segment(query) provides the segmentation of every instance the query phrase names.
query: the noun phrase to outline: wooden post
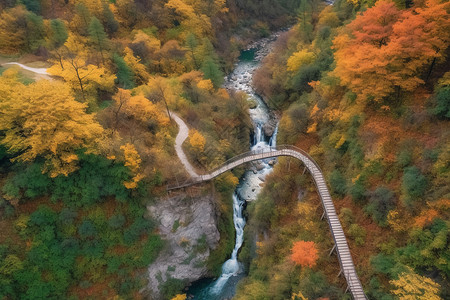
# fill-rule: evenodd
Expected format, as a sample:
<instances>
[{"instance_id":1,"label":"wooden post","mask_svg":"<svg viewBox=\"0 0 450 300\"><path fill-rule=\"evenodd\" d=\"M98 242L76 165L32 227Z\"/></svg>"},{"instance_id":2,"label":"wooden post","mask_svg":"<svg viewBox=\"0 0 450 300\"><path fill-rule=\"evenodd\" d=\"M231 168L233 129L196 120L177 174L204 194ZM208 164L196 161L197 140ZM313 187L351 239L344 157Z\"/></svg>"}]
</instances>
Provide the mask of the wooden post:
<instances>
[{"instance_id":1,"label":"wooden post","mask_svg":"<svg viewBox=\"0 0 450 300\"><path fill-rule=\"evenodd\" d=\"M321 217L321 220L323 220L325 216L325 211L324 211Z\"/></svg>"},{"instance_id":2,"label":"wooden post","mask_svg":"<svg viewBox=\"0 0 450 300\"><path fill-rule=\"evenodd\" d=\"M342 274L342 270L341 268L337 276L338 277Z\"/></svg>"},{"instance_id":3,"label":"wooden post","mask_svg":"<svg viewBox=\"0 0 450 300\"><path fill-rule=\"evenodd\" d=\"M307 167L305 166L303 171L302 174L303 176L305 174Z\"/></svg>"},{"instance_id":4,"label":"wooden post","mask_svg":"<svg viewBox=\"0 0 450 300\"><path fill-rule=\"evenodd\" d=\"M334 244L329 254L330 257L334 251L336 247L336 244Z\"/></svg>"}]
</instances>

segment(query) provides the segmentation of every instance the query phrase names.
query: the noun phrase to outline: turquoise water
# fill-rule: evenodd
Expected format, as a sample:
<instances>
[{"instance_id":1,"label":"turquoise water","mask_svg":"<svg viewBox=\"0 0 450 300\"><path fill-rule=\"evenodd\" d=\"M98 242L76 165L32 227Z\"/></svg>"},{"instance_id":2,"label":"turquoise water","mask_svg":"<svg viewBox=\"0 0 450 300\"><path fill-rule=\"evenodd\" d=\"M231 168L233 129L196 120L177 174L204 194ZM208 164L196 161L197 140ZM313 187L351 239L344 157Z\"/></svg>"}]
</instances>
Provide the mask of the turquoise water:
<instances>
[{"instance_id":1,"label":"turquoise water","mask_svg":"<svg viewBox=\"0 0 450 300\"><path fill-rule=\"evenodd\" d=\"M254 48L251 49L243 51L242 50L239 57L239 61L243 61L246 62L250 61L254 61L255 57L256 49Z\"/></svg>"}]
</instances>

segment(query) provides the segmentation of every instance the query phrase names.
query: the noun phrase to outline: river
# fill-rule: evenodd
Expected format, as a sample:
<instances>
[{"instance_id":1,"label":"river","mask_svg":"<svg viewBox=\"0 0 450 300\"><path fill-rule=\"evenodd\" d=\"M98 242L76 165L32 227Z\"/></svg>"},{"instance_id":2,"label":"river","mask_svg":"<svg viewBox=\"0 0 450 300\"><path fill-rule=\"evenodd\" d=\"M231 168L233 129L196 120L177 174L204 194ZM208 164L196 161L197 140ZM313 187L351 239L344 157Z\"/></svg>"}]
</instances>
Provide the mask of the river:
<instances>
[{"instance_id":1,"label":"river","mask_svg":"<svg viewBox=\"0 0 450 300\"><path fill-rule=\"evenodd\" d=\"M203 279L193 284L188 291L189 299L204 300L215 300L230 299L234 296L237 284L245 275L243 266L238 260L238 253L243 243L244 229L246 221L243 215L246 202L256 200L266 176L272 171L272 167L275 162L275 159L267 159L256 163L251 169L247 170L241 179L233 195L233 220L236 233L236 239L234 248L230 258L223 264L221 276L214 280ZM251 138L251 150L258 150L276 146L276 142L277 128L271 137L267 137L264 132L264 125L270 120L270 110L261 98L255 94L251 84L254 72L260 65L261 61L270 51L274 42L280 33L275 33L268 38L260 40L250 46L250 49L242 52L238 62L234 70L227 78L224 87L228 89L233 89L243 91L248 94L249 101L256 103L256 107L253 107L249 112L254 128Z\"/></svg>"}]
</instances>

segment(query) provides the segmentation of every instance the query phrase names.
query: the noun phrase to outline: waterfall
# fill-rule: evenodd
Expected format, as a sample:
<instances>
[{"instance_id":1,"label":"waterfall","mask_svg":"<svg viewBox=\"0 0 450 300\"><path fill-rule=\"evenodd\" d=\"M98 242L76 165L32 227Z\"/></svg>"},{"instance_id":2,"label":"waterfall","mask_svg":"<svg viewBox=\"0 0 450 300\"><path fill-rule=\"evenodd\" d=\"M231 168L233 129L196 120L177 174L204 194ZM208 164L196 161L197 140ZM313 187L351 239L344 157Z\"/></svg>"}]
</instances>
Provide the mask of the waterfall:
<instances>
[{"instance_id":1,"label":"waterfall","mask_svg":"<svg viewBox=\"0 0 450 300\"><path fill-rule=\"evenodd\" d=\"M231 258L224 263L222 267L222 273L218 280L215 283L210 290L212 294L218 294L231 276L237 275L241 268L241 264L238 262L237 257L238 250L239 250L243 243L244 227L246 223L243 214L244 205L245 201L240 198L236 191L233 195L233 217L234 225L236 232L236 239L235 246L232 253Z\"/></svg>"},{"instance_id":2,"label":"waterfall","mask_svg":"<svg viewBox=\"0 0 450 300\"><path fill-rule=\"evenodd\" d=\"M230 299L234 294L237 283L244 276L242 265L237 259L239 250L243 243L244 229L246 222L243 216L243 212L246 201L251 201L256 200L266 176L272 171L272 165L270 162L274 159L267 159L256 162L257 166L253 169L247 170L240 182L233 195L233 220L236 233L235 244L231 257L222 265L222 272L219 278L211 283L200 287L194 294L194 299L201 300L215 300ZM227 88L230 88L246 92L251 100L256 102L257 106L249 111L250 117L253 122L254 131L253 136L251 150L256 150L267 151L272 147L276 147L276 140L278 129L278 124L269 140L264 132L264 125L269 121L270 117L269 109L262 99L254 93L251 83L253 73L259 65L259 61L245 61L241 60L236 66L235 70L228 77L227 82L223 85ZM268 50L271 44L266 44L264 49L259 50Z\"/></svg>"},{"instance_id":3,"label":"waterfall","mask_svg":"<svg viewBox=\"0 0 450 300\"><path fill-rule=\"evenodd\" d=\"M277 138L278 128L278 124L277 124L273 133L269 141L269 146L272 147L276 147L277 143Z\"/></svg>"},{"instance_id":4,"label":"waterfall","mask_svg":"<svg viewBox=\"0 0 450 300\"><path fill-rule=\"evenodd\" d=\"M258 123L256 126L253 140L253 144L252 147L253 147L259 143L264 142L265 142L265 137L263 127L263 125Z\"/></svg>"}]
</instances>

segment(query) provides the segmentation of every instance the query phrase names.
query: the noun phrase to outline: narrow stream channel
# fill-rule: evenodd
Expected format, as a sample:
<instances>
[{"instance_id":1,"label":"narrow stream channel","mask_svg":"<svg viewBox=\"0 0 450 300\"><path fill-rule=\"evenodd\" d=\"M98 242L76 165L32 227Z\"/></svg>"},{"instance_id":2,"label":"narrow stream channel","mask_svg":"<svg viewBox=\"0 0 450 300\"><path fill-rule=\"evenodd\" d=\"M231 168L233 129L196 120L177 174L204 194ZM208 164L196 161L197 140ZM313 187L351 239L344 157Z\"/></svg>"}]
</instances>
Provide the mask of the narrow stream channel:
<instances>
[{"instance_id":1,"label":"narrow stream channel","mask_svg":"<svg viewBox=\"0 0 450 300\"><path fill-rule=\"evenodd\" d=\"M234 296L237 284L245 275L242 264L237 259L238 253L243 243L244 228L246 223L243 213L246 201L251 201L255 200L266 177L272 170L274 159L268 159L257 162L255 167L246 171L242 178L233 195L233 219L236 232L236 237L235 246L230 258L223 264L221 276L215 280L201 280L193 284L188 291L189 299L204 300L217 300L230 299ZM234 70L227 78L224 87L246 92L249 96L249 100L257 103L256 107L249 111L253 124L254 129L251 138L252 143L251 150L257 150L267 148L276 145L277 127L271 137L267 137L264 132L264 125L270 120L270 110L260 97L256 95L251 85L254 71L259 67L262 59L270 51L273 42L280 34L276 33L270 37L254 44L255 47L242 52L239 61Z\"/></svg>"}]
</instances>

